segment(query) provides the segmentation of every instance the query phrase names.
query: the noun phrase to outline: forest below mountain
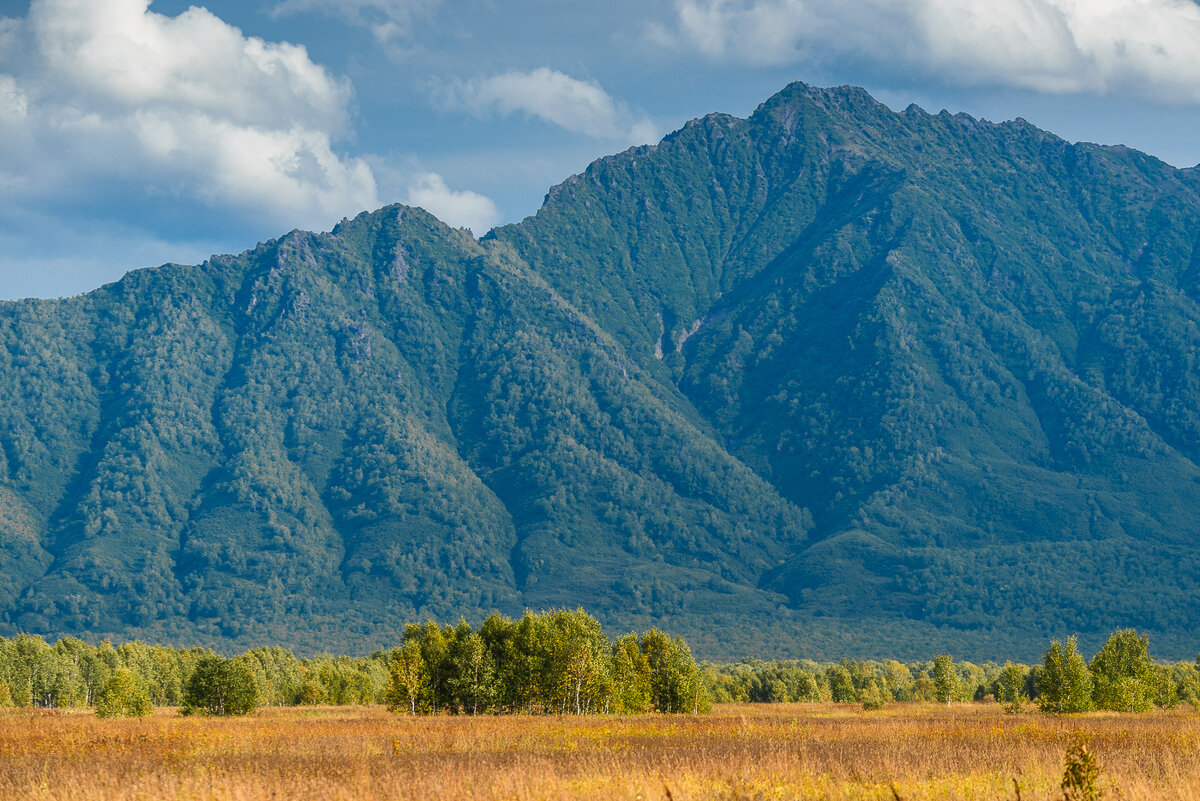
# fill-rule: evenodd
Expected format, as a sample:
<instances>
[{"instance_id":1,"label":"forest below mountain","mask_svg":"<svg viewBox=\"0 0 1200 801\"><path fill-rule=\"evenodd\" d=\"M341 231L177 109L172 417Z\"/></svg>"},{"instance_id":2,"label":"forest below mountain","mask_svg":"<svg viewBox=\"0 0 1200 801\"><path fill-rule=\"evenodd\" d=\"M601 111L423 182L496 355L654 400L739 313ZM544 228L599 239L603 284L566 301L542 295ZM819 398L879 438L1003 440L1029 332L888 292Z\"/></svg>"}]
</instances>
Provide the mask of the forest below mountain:
<instances>
[{"instance_id":1,"label":"forest below mountain","mask_svg":"<svg viewBox=\"0 0 1200 801\"><path fill-rule=\"evenodd\" d=\"M417 209L393 206L346 221L326 235L296 231L236 256L139 271L83 297L0 303L0 635L106 636L245 648L273 642L303 651L369 651L397 640L407 620L586 605L609 629L662 627L683 635L701 658L924 657L947 649L966 658L1035 657L1031 645L1075 632L1089 649L1120 625L1148 631L1165 658L1195 657L1200 573L1200 170L1179 170L1128 148L1068 143L1021 120L1000 124L912 108L897 114L857 89L791 85L746 119L710 114L652 145L603 159L551 190L538 215L477 240Z\"/></svg>"}]
</instances>

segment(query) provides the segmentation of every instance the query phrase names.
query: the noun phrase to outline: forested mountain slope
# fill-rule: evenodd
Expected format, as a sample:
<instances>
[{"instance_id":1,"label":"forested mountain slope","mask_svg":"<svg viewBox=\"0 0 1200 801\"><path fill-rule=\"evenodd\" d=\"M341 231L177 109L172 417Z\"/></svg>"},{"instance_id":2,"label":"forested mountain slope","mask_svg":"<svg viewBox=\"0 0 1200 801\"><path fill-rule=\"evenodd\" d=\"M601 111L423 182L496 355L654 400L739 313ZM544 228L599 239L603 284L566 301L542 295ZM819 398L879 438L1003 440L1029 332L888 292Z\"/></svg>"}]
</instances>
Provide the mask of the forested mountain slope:
<instances>
[{"instance_id":1,"label":"forested mountain slope","mask_svg":"<svg viewBox=\"0 0 1200 801\"><path fill-rule=\"evenodd\" d=\"M772 608L755 586L760 576L794 552L805 534L805 515L714 442L674 394L647 380L616 343L502 247L486 249L419 210L392 207L345 224L328 236L294 233L235 258L143 271L80 299L12 304L3 308L4 476L1 602L8 627L37 631L124 633L237 642L271 639L313 648L389 642L415 618L584 603L618 614L621 621L728 602L761 613Z\"/></svg>"},{"instance_id":2,"label":"forested mountain slope","mask_svg":"<svg viewBox=\"0 0 1200 801\"><path fill-rule=\"evenodd\" d=\"M1033 656L1048 635L1081 632L1086 643L1123 624L1149 629L1166 657L1195 656L1200 523L1200 176L1127 149L1070 144L1020 121L1000 125L912 108L897 115L856 89L825 90L794 84L745 120L716 115L692 122L659 144L604 159L552 190L537 216L476 241L418 210L391 206L319 235L296 232L235 257L142 271L79 299L0 304L0 632L104 634L243 646L271 640L305 649L377 647L412 619L583 604L615 628L666 622L708 656L923 655L948 648L969 657Z\"/></svg>"}]
</instances>

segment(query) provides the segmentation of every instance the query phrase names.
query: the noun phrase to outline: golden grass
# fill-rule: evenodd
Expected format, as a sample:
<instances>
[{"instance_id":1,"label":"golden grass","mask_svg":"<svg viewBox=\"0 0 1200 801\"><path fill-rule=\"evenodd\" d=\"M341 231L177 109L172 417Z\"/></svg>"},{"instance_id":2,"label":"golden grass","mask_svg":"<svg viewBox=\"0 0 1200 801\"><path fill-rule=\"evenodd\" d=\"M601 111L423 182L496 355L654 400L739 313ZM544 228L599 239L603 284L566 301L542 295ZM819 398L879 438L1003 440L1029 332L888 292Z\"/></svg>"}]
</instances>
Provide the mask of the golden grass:
<instances>
[{"instance_id":1,"label":"golden grass","mask_svg":"<svg viewBox=\"0 0 1200 801\"><path fill-rule=\"evenodd\" d=\"M1076 730L1086 732L1103 767L1106 797L1133 801L1200 798L1200 715L1191 710L1132 715L1098 714L1067 718L1004 714L996 705L893 705L877 713L831 704L727 705L708 716L408 718L370 707L265 710L243 719L186 718L163 708L144 720L98 719L88 710L0 712L0 799L218 801L394 799L729 799L893 799L891 785L903 799L1013 799L1016 777L1024 800L1059 798L1064 755Z\"/></svg>"}]
</instances>

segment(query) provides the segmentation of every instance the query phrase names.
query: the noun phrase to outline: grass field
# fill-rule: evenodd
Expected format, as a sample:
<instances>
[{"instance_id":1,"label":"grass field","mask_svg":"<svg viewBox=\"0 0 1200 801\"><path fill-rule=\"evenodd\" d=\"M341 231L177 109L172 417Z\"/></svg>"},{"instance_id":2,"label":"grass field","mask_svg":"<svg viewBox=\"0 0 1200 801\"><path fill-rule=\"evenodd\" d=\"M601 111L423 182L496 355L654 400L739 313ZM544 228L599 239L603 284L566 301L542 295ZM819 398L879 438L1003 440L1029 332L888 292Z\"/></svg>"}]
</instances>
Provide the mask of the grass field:
<instances>
[{"instance_id":1,"label":"grass field","mask_svg":"<svg viewBox=\"0 0 1200 801\"><path fill-rule=\"evenodd\" d=\"M1024 800L1058 798L1065 753L1076 730L1086 733L1104 769L1102 784L1107 799L1200 799L1200 715L1190 709L1137 715L1096 714L1067 718L1005 714L995 705L893 705L877 713L835 704L724 705L708 716L414 718L394 716L375 706L264 710L244 719L186 718L163 708L143 720L99 719L86 710L0 712L0 798L174 801L289 799L675 799L894 799L892 785L901 799L1016 799L1014 777Z\"/></svg>"}]
</instances>

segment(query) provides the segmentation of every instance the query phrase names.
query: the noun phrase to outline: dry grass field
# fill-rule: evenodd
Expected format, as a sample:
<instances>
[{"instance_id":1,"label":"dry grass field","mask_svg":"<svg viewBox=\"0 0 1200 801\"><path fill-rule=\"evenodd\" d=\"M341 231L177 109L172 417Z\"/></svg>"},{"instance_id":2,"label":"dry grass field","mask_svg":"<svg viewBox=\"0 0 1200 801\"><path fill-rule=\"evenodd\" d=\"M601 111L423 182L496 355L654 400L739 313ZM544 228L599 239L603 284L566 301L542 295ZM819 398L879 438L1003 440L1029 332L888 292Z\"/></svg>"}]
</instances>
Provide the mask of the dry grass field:
<instances>
[{"instance_id":1,"label":"dry grass field","mask_svg":"<svg viewBox=\"0 0 1200 801\"><path fill-rule=\"evenodd\" d=\"M264 710L244 719L186 718L163 708L144 720L98 719L89 710L0 710L0 799L215 801L398 799L866 799L911 799L1013 799L1017 778L1022 799L1059 799L1064 756L1076 730L1086 732L1104 769L1102 784L1107 799L1200 799L1200 715L1190 709L1137 715L1096 714L1067 718L1004 714L997 705L893 705L877 713L834 704L724 705L708 716L412 718L395 716L373 706Z\"/></svg>"}]
</instances>

